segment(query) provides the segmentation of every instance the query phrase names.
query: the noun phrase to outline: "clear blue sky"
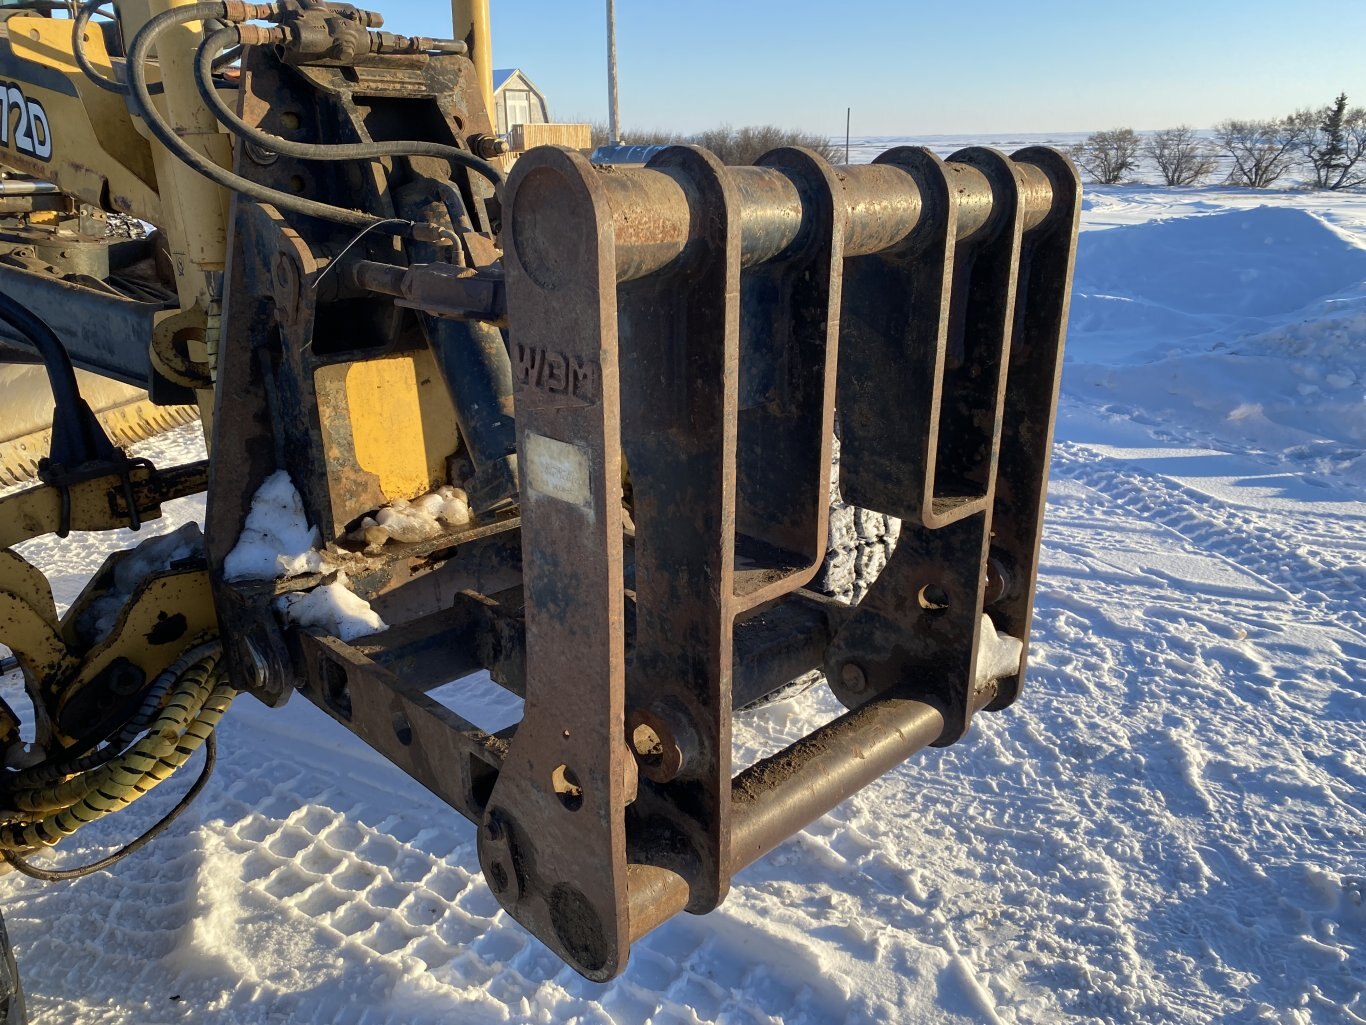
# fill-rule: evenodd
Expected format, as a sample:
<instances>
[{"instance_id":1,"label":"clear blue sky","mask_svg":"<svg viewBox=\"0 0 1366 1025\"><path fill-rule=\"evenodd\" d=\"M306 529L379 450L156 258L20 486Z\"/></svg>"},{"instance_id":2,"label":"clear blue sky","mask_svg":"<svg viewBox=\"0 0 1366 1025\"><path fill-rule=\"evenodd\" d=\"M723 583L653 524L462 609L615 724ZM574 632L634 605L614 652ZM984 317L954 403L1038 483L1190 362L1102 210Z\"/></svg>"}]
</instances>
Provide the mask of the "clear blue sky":
<instances>
[{"instance_id":1,"label":"clear blue sky","mask_svg":"<svg viewBox=\"0 0 1366 1025\"><path fill-rule=\"evenodd\" d=\"M885 0L688 0L616 0L621 112L624 127L659 127L690 131L718 125L772 123L842 136L846 106L852 106L855 135L1075 131L1121 126L1149 129L1184 123L1205 127L1227 117L1267 117L1329 102L1341 89L1366 106L1366 2L1342 0L1318 10L1278 0L956 0L889 2ZM556 120L607 120L604 0L492 0L495 66L521 68L546 93ZM449 32L449 8L437 0L372 0L396 31L434 35Z\"/></svg>"}]
</instances>

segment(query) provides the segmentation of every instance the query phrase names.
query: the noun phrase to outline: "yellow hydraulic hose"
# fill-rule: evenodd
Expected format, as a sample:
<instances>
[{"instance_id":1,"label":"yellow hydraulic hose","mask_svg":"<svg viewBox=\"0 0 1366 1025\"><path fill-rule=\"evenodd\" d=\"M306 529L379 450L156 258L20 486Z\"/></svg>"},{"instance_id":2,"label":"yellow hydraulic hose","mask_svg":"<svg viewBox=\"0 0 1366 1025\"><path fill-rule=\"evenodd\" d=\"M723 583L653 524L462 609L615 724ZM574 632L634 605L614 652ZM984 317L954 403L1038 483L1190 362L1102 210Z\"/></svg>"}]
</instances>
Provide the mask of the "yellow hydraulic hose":
<instances>
[{"instance_id":1,"label":"yellow hydraulic hose","mask_svg":"<svg viewBox=\"0 0 1366 1025\"><path fill-rule=\"evenodd\" d=\"M129 750L98 767L76 775L62 782L17 791L10 796L15 811L41 816L34 821L12 821L0 827L0 851L16 852L55 844L87 824L122 809L157 786L187 762L208 739L237 693L226 683L217 652L195 663L180 676L177 688L146 736Z\"/></svg>"},{"instance_id":2,"label":"yellow hydraulic hose","mask_svg":"<svg viewBox=\"0 0 1366 1025\"><path fill-rule=\"evenodd\" d=\"M94 790L123 786L131 769L135 769L135 778L140 778L157 761L168 756L175 750L180 738L202 709L212 688L211 676L212 664L206 659L186 672L180 679L181 684L146 737L128 751L104 765L75 775L63 782L16 791L11 798L16 810L28 812L47 812L72 806Z\"/></svg>"}]
</instances>

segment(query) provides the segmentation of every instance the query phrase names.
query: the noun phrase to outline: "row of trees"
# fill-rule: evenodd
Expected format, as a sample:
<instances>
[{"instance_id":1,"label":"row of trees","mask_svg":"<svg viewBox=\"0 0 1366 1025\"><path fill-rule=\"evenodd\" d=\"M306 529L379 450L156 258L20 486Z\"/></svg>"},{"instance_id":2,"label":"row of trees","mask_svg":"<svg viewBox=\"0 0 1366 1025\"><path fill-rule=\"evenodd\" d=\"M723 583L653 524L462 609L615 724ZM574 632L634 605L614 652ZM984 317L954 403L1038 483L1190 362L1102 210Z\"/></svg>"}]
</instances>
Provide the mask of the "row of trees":
<instances>
[{"instance_id":1,"label":"row of trees","mask_svg":"<svg viewBox=\"0 0 1366 1025\"><path fill-rule=\"evenodd\" d=\"M1305 173L1310 184L1321 189L1349 189L1366 184L1366 107L1349 107L1346 94L1340 94L1333 103L1318 109L1302 109L1284 118L1268 120L1225 120L1207 137L1186 125L1140 136L1129 127L1096 132L1072 149L1072 156L1081 169L1097 181L1111 185L1130 179L1144 157L1155 166L1165 185L1200 185L1226 163L1225 183L1243 187L1268 188L1296 171Z\"/></svg>"},{"instance_id":2,"label":"row of trees","mask_svg":"<svg viewBox=\"0 0 1366 1025\"><path fill-rule=\"evenodd\" d=\"M725 125L704 132L689 134L660 129L647 130L639 129L621 133L630 145L681 144L697 145L712 151L727 165L749 165L772 149L789 146L798 146L811 149L832 163L843 162L843 147L835 145L829 137L813 133L767 125L736 127ZM610 140L606 123L593 123L592 128L592 142L595 147L604 145Z\"/></svg>"}]
</instances>

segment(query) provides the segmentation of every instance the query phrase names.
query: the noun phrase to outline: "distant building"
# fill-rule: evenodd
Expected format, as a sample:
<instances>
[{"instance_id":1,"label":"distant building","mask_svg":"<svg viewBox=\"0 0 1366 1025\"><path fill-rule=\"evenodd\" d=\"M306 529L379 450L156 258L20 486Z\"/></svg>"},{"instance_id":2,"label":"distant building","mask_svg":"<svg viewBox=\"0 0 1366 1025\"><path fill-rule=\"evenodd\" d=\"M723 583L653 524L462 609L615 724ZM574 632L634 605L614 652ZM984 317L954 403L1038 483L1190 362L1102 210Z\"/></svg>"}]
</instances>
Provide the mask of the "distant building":
<instances>
[{"instance_id":1,"label":"distant building","mask_svg":"<svg viewBox=\"0 0 1366 1025\"><path fill-rule=\"evenodd\" d=\"M521 69L494 69L493 76L496 129L500 135L508 135L514 126L522 124L543 124L549 122L548 109L545 96L520 70Z\"/></svg>"}]
</instances>

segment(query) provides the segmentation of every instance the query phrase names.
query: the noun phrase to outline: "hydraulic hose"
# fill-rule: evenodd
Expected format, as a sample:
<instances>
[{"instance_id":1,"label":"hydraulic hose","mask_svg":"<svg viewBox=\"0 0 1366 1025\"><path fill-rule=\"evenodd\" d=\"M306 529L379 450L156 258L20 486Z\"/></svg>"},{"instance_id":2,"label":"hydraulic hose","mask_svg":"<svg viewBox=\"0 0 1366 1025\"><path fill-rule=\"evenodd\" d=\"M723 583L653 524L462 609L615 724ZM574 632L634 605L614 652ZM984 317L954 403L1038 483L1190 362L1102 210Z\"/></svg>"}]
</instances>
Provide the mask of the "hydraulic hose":
<instances>
[{"instance_id":1,"label":"hydraulic hose","mask_svg":"<svg viewBox=\"0 0 1366 1025\"><path fill-rule=\"evenodd\" d=\"M73 406L82 400L70 356L56 334L45 322L26 307L0 292L0 319L23 337L37 352L47 371L55 403L59 406Z\"/></svg>"},{"instance_id":2,"label":"hydraulic hose","mask_svg":"<svg viewBox=\"0 0 1366 1025\"><path fill-rule=\"evenodd\" d=\"M228 3L202 2L168 10L149 20L137 34L129 51L127 65L131 104L159 142L191 168L218 185L287 212L337 223L363 231L378 230L429 241L430 229L408 222L401 222L304 198L261 185L225 169L185 143L158 111L151 98L146 77L147 60L156 37L168 28L191 21L228 18Z\"/></svg>"},{"instance_id":3,"label":"hydraulic hose","mask_svg":"<svg viewBox=\"0 0 1366 1025\"><path fill-rule=\"evenodd\" d=\"M105 78L94 66L85 52L83 41L84 32L93 17L101 7L106 6L108 0L91 0L78 8L72 24L72 45L75 62L88 79L103 91L123 95L128 95L128 87L122 83Z\"/></svg>"},{"instance_id":4,"label":"hydraulic hose","mask_svg":"<svg viewBox=\"0 0 1366 1025\"><path fill-rule=\"evenodd\" d=\"M90 0L78 8L73 19L72 46L75 61L88 80L104 91L124 96L129 95L130 90L125 83L106 78L100 72L90 61L84 47L84 33L95 14L108 5L109 0ZM241 55L241 47L234 47L213 61L213 70L218 71L234 62ZM149 94L160 95L164 91L161 83L149 84Z\"/></svg>"},{"instance_id":5,"label":"hydraulic hose","mask_svg":"<svg viewBox=\"0 0 1366 1025\"><path fill-rule=\"evenodd\" d=\"M216 116L233 134L268 151L293 158L325 161L370 160L388 156L430 156L446 160L474 171L498 188L502 187L504 178L500 171L488 161L455 146L426 141L391 141L356 143L316 144L293 141L264 131L245 122L224 101L212 83L212 74L218 53L240 42L240 30L233 25L212 33L197 50L195 79L200 95Z\"/></svg>"},{"instance_id":6,"label":"hydraulic hose","mask_svg":"<svg viewBox=\"0 0 1366 1025\"><path fill-rule=\"evenodd\" d=\"M152 826L137 838L113 853L92 863L69 869L47 869L32 865L14 851L0 849L0 857L22 874L46 882L67 881L89 875L113 865L144 847L169 827L200 794L211 776L216 764L217 737L211 733L204 742L205 760L199 776L178 803Z\"/></svg>"},{"instance_id":7,"label":"hydraulic hose","mask_svg":"<svg viewBox=\"0 0 1366 1025\"><path fill-rule=\"evenodd\" d=\"M220 648L195 662L177 678L177 686L147 734L131 748L98 767L57 783L12 789L6 799L13 810L7 823L0 827L0 853L21 871L28 867L16 852L55 844L87 824L130 805L178 770L200 747L211 742L213 731L236 695L222 670ZM175 809L113 860L144 844L173 819L202 787L200 781ZM69 871L81 875L113 862L104 858L99 864ZM212 758L206 760L205 773L212 768Z\"/></svg>"},{"instance_id":8,"label":"hydraulic hose","mask_svg":"<svg viewBox=\"0 0 1366 1025\"><path fill-rule=\"evenodd\" d=\"M155 721L172 687L178 685L181 677L194 663L221 650L221 644L215 639L185 652L153 681L138 712L101 748L75 756L60 756L16 772L6 781L11 789L38 787L97 768L123 753L133 741Z\"/></svg>"},{"instance_id":9,"label":"hydraulic hose","mask_svg":"<svg viewBox=\"0 0 1366 1025\"><path fill-rule=\"evenodd\" d=\"M91 461L117 459L121 454L109 439L88 405L81 396L70 357L60 339L46 323L24 306L5 294L0 293L0 320L7 324L36 349L45 368L54 399L53 432L49 455L50 462L59 466L76 466Z\"/></svg>"},{"instance_id":10,"label":"hydraulic hose","mask_svg":"<svg viewBox=\"0 0 1366 1025\"><path fill-rule=\"evenodd\" d=\"M120 779L126 783L130 765L138 776L145 774L157 762L172 756L184 732L199 715L215 683L215 670L220 653L197 663L179 679L177 689L145 737L130 749L104 765L56 783L28 788L17 788L10 793L9 800L18 812L48 814L77 805L94 791L107 800L115 800ZM0 830L0 846L5 846L4 833Z\"/></svg>"}]
</instances>

